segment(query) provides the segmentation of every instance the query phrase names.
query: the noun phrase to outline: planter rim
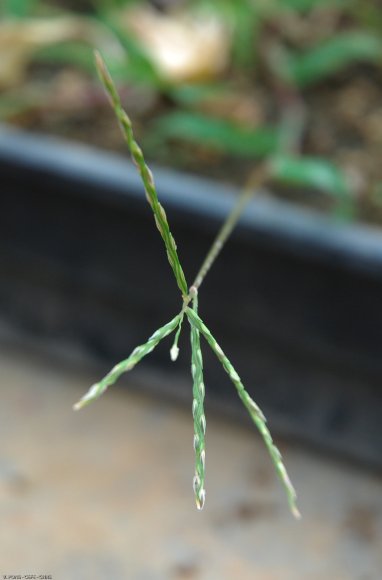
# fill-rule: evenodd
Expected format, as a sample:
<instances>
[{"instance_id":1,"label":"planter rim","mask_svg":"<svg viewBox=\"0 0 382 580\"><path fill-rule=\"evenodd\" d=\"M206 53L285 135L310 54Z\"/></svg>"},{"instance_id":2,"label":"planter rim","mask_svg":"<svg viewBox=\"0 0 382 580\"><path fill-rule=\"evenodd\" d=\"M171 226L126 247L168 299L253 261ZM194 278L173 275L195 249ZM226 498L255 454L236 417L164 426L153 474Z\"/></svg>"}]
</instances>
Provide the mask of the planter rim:
<instances>
[{"instance_id":1,"label":"planter rim","mask_svg":"<svg viewBox=\"0 0 382 580\"><path fill-rule=\"evenodd\" d=\"M204 316L224 339L224 345L239 368L280 433L296 437L381 466L381 424L379 415L382 368L379 346L382 334L382 317L379 306L382 287L382 231L360 225L338 225L326 217L294 207L259 193L249 206L215 269L215 283L205 287ZM129 343L132 349L144 323L150 333L154 317L163 322L161 311L172 312L176 292L171 278L162 281L163 252L161 261L152 259L158 244L156 232L141 235L153 223L137 170L125 158L54 138L20 132L0 125L0 172L3 196L1 238L1 319L34 340L43 339L54 345L73 346L96 360L108 360L107 368L124 357ZM181 241L185 271L200 257L235 200L237 189L208 180L162 169L154 169L159 193L168 212L177 238ZM211 401L225 402L230 409L241 403L235 392L225 395L211 359L204 357L209 380ZM154 374L168 371L168 349L156 352L150 361ZM179 369L171 388L167 373L160 382L177 395L181 379L190 368L180 356ZM128 251L142 237L141 255ZM153 261L152 268L141 268L142 258ZM120 260L120 248L126 248L127 260ZM160 280L160 292L151 291ZM235 282L243 273L243 284Z\"/></svg>"},{"instance_id":2,"label":"planter rim","mask_svg":"<svg viewBox=\"0 0 382 580\"><path fill-rule=\"evenodd\" d=\"M285 247L294 252L318 258L330 259L333 264L382 275L382 232L379 228L357 223L345 224L311 210L304 209L294 204L271 197L263 190L257 194L249 204L240 219L238 233L262 235L265 241L278 241L282 239ZM138 201L145 200L139 175L128 156L113 153L59 138L24 131L0 124L0 164L10 164L40 172L51 178L58 175L78 184L89 183L98 190L107 191L111 202L128 203L132 196ZM151 164L159 196L164 205L186 214L206 218L217 223L222 222L232 208L239 191L237 187L178 171L167 169ZM78 192L86 196L87 188Z\"/></svg>"}]
</instances>

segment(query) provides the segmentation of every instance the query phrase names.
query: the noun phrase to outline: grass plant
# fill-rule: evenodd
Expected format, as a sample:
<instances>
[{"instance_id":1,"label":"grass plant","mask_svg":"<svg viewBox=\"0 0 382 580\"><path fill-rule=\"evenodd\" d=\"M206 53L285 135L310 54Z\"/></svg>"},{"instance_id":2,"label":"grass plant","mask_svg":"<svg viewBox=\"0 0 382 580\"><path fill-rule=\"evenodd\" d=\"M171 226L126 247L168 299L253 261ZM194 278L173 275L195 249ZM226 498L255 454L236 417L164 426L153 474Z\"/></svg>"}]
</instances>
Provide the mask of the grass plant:
<instances>
[{"instance_id":1,"label":"grass plant","mask_svg":"<svg viewBox=\"0 0 382 580\"><path fill-rule=\"evenodd\" d=\"M133 159L141 176L147 199L152 209L157 227L162 237L173 273L182 296L182 306L180 312L169 322L154 332L147 342L135 348L127 359L119 363L99 382L92 386L84 396L74 407L77 410L89 404L100 396L124 373L130 370L157 346L161 340L176 330L175 340L170 352L172 360L176 360L178 352L178 341L184 317L188 319L191 329L191 342L192 354L191 367L193 382L193 403L195 466L195 473L193 484L197 508L202 509L205 502L205 441L206 421L204 411L204 401L205 389L203 375L203 363L200 339L201 335L215 354L234 385L240 398L261 435L273 462L278 476L286 491L290 508L295 517L300 517L296 502L296 494L284 466L280 452L274 444L263 413L247 392L238 374L212 334L198 314L198 291L205 277L238 220L244 208L256 189L263 183L267 173L262 166L251 175L240 199L220 230L192 285L188 287L179 258L175 241L171 233L165 212L158 199L153 176L145 161L142 150L135 140L130 119L122 107L120 99L108 70L100 54L96 52L96 65L102 83L108 95Z\"/></svg>"}]
</instances>

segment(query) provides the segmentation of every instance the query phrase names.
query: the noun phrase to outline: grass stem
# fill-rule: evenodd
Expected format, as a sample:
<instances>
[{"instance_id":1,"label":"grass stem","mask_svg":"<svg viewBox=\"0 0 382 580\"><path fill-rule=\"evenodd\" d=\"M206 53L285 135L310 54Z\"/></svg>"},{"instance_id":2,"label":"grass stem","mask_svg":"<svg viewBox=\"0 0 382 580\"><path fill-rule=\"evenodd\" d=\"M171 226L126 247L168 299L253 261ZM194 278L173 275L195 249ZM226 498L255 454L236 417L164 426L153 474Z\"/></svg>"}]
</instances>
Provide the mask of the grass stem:
<instances>
[{"instance_id":1,"label":"grass stem","mask_svg":"<svg viewBox=\"0 0 382 580\"><path fill-rule=\"evenodd\" d=\"M263 185L267 176L267 172L263 164L251 173L235 205L220 229L198 272L192 285L194 288L199 289L206 275L212 266L217 257L221 251L225 243L239 220L244 208L254 195L257 189Z\"/></svg>"}]
</instances>

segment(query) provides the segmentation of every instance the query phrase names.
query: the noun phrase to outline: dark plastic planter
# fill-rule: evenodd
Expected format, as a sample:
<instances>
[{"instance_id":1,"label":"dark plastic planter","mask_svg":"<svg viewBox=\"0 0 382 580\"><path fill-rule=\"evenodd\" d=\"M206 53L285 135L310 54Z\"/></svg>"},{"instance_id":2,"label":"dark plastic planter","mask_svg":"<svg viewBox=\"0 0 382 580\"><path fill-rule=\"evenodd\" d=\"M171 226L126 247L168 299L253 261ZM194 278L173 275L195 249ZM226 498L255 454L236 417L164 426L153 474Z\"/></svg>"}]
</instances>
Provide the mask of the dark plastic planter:
<instances>
[{"instance_id":1,"label":"dark plastic planter","mask_svg":"<svg viewBox=\"0 0 382 580\"><path fill-rule=\"evenodd\" d=\"M204 283L200 297L200 313L230 357L253 396L268 415L275 430L381 466L382 430L381 412L382 374L382 232L365 227L338 225L325 218L260 195L249 205L238 227ZM0 318L28 335L58 343L75 345L101 362L103 371L127 354L176 313L182 303L136 172L125 158L39 136L25 135L3 127L0 132L0 172L1 194L0 235ZM158 190L170 221L189 282L196 271L219 226L235 201L236 190L207 180L154 168ZM183 336L181 357L175 366L169 362L170 341L160 347L141 365L157 379L157 386L191 400L188 342ZM241 405L232 386L213 356L205 349L207 402L240 415Z\"/></svg>"}]
</instances>

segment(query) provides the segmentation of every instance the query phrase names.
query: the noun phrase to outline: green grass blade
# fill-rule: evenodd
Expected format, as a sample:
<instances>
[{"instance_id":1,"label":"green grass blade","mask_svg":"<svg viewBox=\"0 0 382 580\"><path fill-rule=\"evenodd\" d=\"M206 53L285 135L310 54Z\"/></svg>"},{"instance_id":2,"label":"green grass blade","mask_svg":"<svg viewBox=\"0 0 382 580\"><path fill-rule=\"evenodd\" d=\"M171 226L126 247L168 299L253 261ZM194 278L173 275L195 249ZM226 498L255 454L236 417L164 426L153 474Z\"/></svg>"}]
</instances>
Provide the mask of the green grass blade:
<instances>
[{"instance_id":1,"label":"green grass blade","mask_svg":"<svg viewBox=\"0 0 382 580\"><path fill-rule=\"evenodd\" d=\"M175 330L178 325L182 315L180 313L165 325L159 329L150 337L146 343L135 348L129 357L119 363L99 382L93 385L89 390L74 407L75 410L79 410L99 397L106 391L108 387L115 383L122 374L131 370L135 365L139 363L142 358L151 352L159 343L162 339Z\"/></svg>"},{"instance_id":2,"label":"green grass blade","mask_svg":"<svg viewBox=\"0 0 382 580\"><path fill-rule=\"evenodd\" d=\"M335 213L339 218L350 219L354 217L355 207L354 200L346 180L344 173L332 163L324 159L313 157L296 157L278 154L272 158L269 165L270 175L274 180L287 185L309 188L328 194L336 200Z\"/></svg>"},{"instance_id":3,"label":"green grass blade","mask_svg":"<svg viewBox=\"0 0 382 580\"><path fill-rule=\"evenodd\" d=\"M91 47L84 42L74 41L70 41L66 42L60 42L53 45L45 46L37 50L34 57L37 62L42 63L70 65L74 66L89 73L94 74L93 52Z\"/></svg>"},{"instance_id":4,"label":"green grass blade","mask_svg":"<svg viewBox=\"0 0 382 580\"><path fill-rule=\"evenodd\" d=\"M204 114L184 111L178 111L161 116L155 123L152 129L155 138L159 142L171 139L178 139L198 145L199 144L207 146L216 151L241 157L257 157L261 158L277 151L279 144L279 132L275 127L265 126L249 129L231 121L212 117Z\"/></svg>"},{"instance_id":5,"label":"green grass blade","mask_svg":"<svg viewBox=\"0 0 382 580\"><path fill-rule=\"evenodd\" d=\"M193 403L192 410L194 422L194 439L195 461L195 474L193 482L196 504L199 510L203 509L205 501L205 491L204 487L205 475L205 439L206 421L204 411L204 404L205 388L203 378L203 362L200 344L200 334L197 326L190 322L191 330L191 346L192 350L191 369L193 380ZM197 313L198 303L196 294L193 300L193 308L195 313Z\"/></svg>"},{"instance_id":6,"label":"green grass blade","mask_svg":"<svg viewBox=\"0 0 382 580\"><path fill-rule=\"evenodd\" d=\"M340 199L349 196L349 189L344 175L339 168L327 160L316 157L296 157L280 154L271 158L270 165L270 176L274 179L285 184L303 187L311 187L315 189L332 195Z\"/></svg>"},{"instance_id":7,"label":"green grass blade","mask_svg":"<svg viewBox=\"0 0 382 580\"><path fill-rule=\"evenodd\" d=\"M187 297L188 288L184 273L178 257L176 244L170 230L165 211L159 202L152 174L146 163L141 149L136 141L134 136L130 119L122 107L119 95L105 64L99 52L95 53L97 70L101 81L109 97L110 101L120 125L121 129L134 161L140 173L145 190L147 199L151 207L154 214L156 224L163 240L166 248L168 259L173 270L178 286L182 293L183 297Z\"/></svg>"},{"instance_id":8,"label":"green grass blade","mask_svg":"<svg viewBox=\"0 0 382 580\"><path fill-rule=\"evenodd\" d=\"M381 62L382 56L382 39L377 35L361 31L357 31L338 34L332 38L304 53L290 56L289 67L289 73L293 81L300 87L306 87L318 82L339 71L355 63L364 62Z\"/></svg>"},{"instance_id":9,"label":"green grass blade","mask_svg":"<svg viewBox=\"0 0 382 580\"><path fill-rule=\"evenodd\" d=\"M187 307L186 312L191 324L197 328L203 335L221 363L237 390L239 396L263 438L274 465L279 478L285 489L292 514L298 519L300 516L296 503L296 493L290 480L284 465L282 461L282 457L280 452L273 442L272 437L266 425L266 420L261 410L253 400L245 389L238 374L209 330L205 325L196 312Z\"/></svg>"}]
</instances>

